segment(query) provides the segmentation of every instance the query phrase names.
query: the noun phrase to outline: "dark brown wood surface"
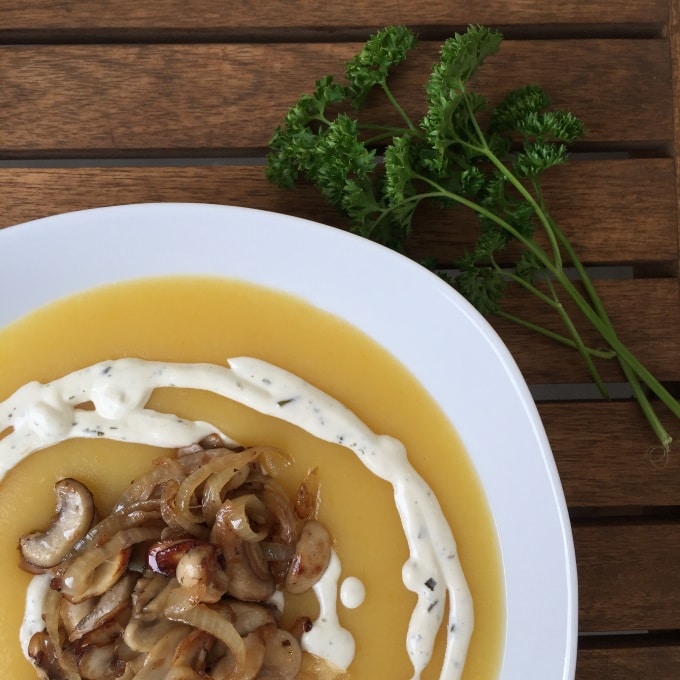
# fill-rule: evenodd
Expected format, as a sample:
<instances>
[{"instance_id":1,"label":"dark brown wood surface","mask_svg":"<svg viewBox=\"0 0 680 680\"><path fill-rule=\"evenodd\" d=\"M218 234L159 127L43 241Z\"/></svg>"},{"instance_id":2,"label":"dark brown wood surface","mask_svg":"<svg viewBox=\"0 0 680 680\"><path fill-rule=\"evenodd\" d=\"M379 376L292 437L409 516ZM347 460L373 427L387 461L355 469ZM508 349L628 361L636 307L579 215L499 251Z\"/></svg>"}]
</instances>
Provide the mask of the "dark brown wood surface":
<instances>
[{"instance_id":1,"label":"dark brown wood surface","mask_svg":"<svg viewBox=\"0 0 680 680\"><path fill-rule=\"evenodd\" d=\"M568 164L546 177L546 194L554 213L587 265L595 267L596 283L623 339L676 394L680 385L680 282L678 276L678 193L680 134L680 53L678 0L545 1L529 0L371 2L361 0L315 3L305 0L244 2L164 0L153 2L90 0L3 0L0 13L0 228L64 211L114 204L153 201L207 202L263 208L347 227L308 185L290 193L273 188L264 178L264 156L274 127L292 101L324 73L342 74L343 64L372 30L390 23L406 23L420 31L423 41L414 58L398 74L397 93L407 98L415 115L422 111L422 84L441 39L473 22L501 27L508 37L499 56L489 61L475 83L493 100L513 86L533 82L547 87L556 105L570 109L585 120L588 133ZM555 457L572 519L579 576L579 652L576 680L668 680L680 678L680 465L677 444L667 457L660 454L636 405L629 400L621 376L613 365L602 369L615 397L600 400L575 354L503 321L493 320L535 393ZM434 257L449 266L468 244L475 226L466 215L424 209L408 254ZM513 306L547 325L555 322L520 293L513 293ZM663 421L680 442L679 422L665 412ZM382 116L384 109L375 102L374 116Z\"/></svg>"}]
</instances>

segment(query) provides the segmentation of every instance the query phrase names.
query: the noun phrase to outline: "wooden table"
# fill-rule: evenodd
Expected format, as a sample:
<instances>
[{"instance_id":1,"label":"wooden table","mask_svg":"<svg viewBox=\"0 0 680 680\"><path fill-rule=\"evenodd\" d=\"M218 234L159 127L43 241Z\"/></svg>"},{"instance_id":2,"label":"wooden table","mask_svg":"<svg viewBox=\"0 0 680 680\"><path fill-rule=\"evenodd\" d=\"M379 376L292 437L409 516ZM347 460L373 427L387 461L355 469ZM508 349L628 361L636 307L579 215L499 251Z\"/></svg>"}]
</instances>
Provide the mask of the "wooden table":
<instances>
[{"instance_id":1,"label":"wooden table","mask_svg":"<svg viewBox=\"0 0 680 680\"><path fill-rule=\"evenodd\" d=\"M673 389L680 383L680 295L678 275L678 153L680 149L680 49L678 0L568 0L553 3L542 0L438 0L376 3L363 0L231 2L227 0L117 0L3 0L0 4L0 227L68 210L122 203L167 200L221 203L266 208L346 227L310 188L286 194L265 182L262 165L269 137L287 107L321 75L342 72L343 63L375 28L401 22L418 29L422 43L402 86L419 98L423 72L443 39L472 22L499 27L507 36L500 55L489 63L477 81L492 97L515 85L533 82L546 86L556 103L583 118L589 133L569 164L551 175L548 194L555 213L587 263L598 266L598 285L625 342ZM678 446L661 466L647 454L654 442L635 405L624 397L598 401L578 360L555 346L500 322L495 324L535 391L562 478L572 519L580 581L578 680L680 679L680 468ZM420 220L411 254L435 253L448 262L460 251L460 239L429 215ZM607 381L621 382L617 371L605 369ZM678 423L666 418L672 433L680 440Z\"/></svg>"}]
</instances>

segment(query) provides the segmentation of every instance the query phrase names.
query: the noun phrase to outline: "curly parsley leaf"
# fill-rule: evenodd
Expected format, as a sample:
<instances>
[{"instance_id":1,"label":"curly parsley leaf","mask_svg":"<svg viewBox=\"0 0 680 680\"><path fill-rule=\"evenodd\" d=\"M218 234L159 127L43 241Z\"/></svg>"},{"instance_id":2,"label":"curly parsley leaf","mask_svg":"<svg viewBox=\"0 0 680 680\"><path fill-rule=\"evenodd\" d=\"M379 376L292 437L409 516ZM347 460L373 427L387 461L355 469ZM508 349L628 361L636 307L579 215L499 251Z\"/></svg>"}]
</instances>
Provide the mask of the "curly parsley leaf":
<instances>
[{"instance_id":1,"label":"curly parsley leaf","mask_svg":"<svg viewBox=\"0 0 680 680\"><path fill-rule=\"evenodd\" d=\"M371 36L359 53L345 65L345 74L348 82L347 91L350 100L353 106L358 109L362 107L369 92L376 86L380 85L385 86L391 69L396 65L405 60L409 51L417 45L417 35L405 26L396 26L384 29Z\"/></svg>"}]
</instances>

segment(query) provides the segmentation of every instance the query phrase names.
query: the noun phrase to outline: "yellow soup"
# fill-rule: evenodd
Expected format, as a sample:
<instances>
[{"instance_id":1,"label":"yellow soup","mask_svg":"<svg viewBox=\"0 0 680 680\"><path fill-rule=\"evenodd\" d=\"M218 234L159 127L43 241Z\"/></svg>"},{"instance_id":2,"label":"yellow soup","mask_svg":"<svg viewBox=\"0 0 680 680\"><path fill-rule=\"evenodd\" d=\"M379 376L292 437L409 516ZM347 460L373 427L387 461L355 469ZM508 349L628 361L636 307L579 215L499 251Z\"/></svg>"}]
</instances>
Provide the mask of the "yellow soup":
<instances>
[{"instance_id":1,"label":"yellow soup","mask_svg":"<svg viewBox=\"0 0 680 680\"><path fill-rule=\"evenodd\" d=\"M436 493L453 530L474 601L475 626L463 680L490 680L498 676L503 634L504 603L498 547L492 519L474 471L451 425L422 387L391 355L350 325L295 298L255 286L229 280L189 277L142 280L106 287L57 302L0 332L0 402L29 380L45 382L101 360L130 356L153 360L225 364L228 358L247 354L279 365L332 395L356 413L375 432L393 435L405 444L411 462ZM150 406L188 418L206 420L245 445L260 443L281 447L295 456L295 465L285 473L283 481L292 491L312 465L321 467L321 521L330 529L342 566L342 577L356 576L366 585L366 601L354 611L338 605L340 622L356 639L356 657L350 669L351 680L408 680L413 672L405 647L406 629L416 598L401 582L401 568L409 553L389 484L370 474L349 450L317 440L299 429L216 396L199 391L158 390ZM46 527L54 510L54 482L65 476L81 479L94 493L99 511L107 511L120 491L160 453L156 448L98 440L73 440L33 454L11 471L0 486L0 580L3 584L0 612L0 666L3 676L18 680L35 680L35 671L24 659L18 639L29 575L17 568L17 541L23 533ZM313 596L287 600L288 616L317 614ZM441 634L433 661L423 674L425 680L438 678L445 639Z\"/></svg>"}]
</instances>

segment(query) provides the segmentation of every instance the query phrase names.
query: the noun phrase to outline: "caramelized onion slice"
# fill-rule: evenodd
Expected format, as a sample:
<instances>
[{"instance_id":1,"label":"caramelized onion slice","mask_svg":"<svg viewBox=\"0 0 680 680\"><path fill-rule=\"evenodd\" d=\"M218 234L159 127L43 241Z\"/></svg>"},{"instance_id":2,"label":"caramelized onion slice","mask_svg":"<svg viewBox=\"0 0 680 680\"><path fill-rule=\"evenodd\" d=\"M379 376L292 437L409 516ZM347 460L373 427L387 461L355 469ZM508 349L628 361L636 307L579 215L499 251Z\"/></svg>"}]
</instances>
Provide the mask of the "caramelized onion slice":
<instances>
[{"instance_id":1,"label":"caramelized onion slice","mask_svg":"<svg viewBox=\"0 0 680 680\"><path fill-rule=\"evenodd\" d=\"M241 669L245 666L246 656L246 650L244 642L233 624L222 615L216 611L203 604L199 604L195 607L181 612L168 612L168 617L175 621L189 625L208 633L225 644L234 658L236 669Z\"/></svg>"},{"instance_id":2,"label":"caramelized onion slice","mask_svg":"<svg viewBox=\"0 0 680 680\"><path fill-rule=\"evenodd\" d=\"M310 469L298 488L294 507L296 515L302 520L317 519L320 500L320 471L318 466Z\"/></svg>"},{"instance_id":3,"label":"caramelized onion slice","mask_svg":"<svg viewBox=\"0 0 680 680\"><path fill-rule=\"evenodd\" d=\"M104 545L91 549L76 557L68 566L62 575L53 580L53 587L74 603L81 602L86 599L103 594L113 586L126 570L133 545L158 538L160 531L160 527L135 527L118 532Z\"/></svg>"},{"instance_id":4,"label":"caramelized onion slice","mask_svg":"<svg viewBox=\"0 0 680 680\"><path fill-rule=\"evenodd\" d=\"M231 599L226 601L230 609L235 616L234 625L241 636L245 636L263 626L277 623L271 609L261 604L245 602L238 600Z\"/></svg>"},{"instance_id":5,"label":"caramelized onion slice","mask_svg":"<svg viewBox=\"0 0 680 680\"><path fill-rule=\"evenodd\" d=\"M266 474L272 477L276 477L280 476L282 472L293 464L294 460L293 456L288 452L278 448L269 446L259 446L248 449L256 453L258 462Z\"/></svg>"},{"instance_id":6,"label":"caramelized onion slice","mask_svg":"<svg viewBox=\"0 0 680 680\"><path fill-rule=\"evenodd\" d=\"M227 499L222 505L216 516L222 522L235 534L238 539L248 542L255 542L263 540L267 535L268 531L263 527L267 518L266 508L262 501L254 494L248 494L231 499ZM252 527L258 526L262 527L256 530Z\"/></svg>"},{"instance_id":7,"label":"caramelized onion slice","mask_svg":"<svg viewBox=\"0 0 680 680\"><path fill-rule=\"evenodd\" d=\"M58 481L54 487L56 498L56 513L47 531L28 534L20 538L20 549L22 557L28 564L45 569L55 566L71 551L78 541L84 537L91 525L95 515L95 508L92 494L85 485L73 479L67 478Z\"/></svg>"}]
</instances>

